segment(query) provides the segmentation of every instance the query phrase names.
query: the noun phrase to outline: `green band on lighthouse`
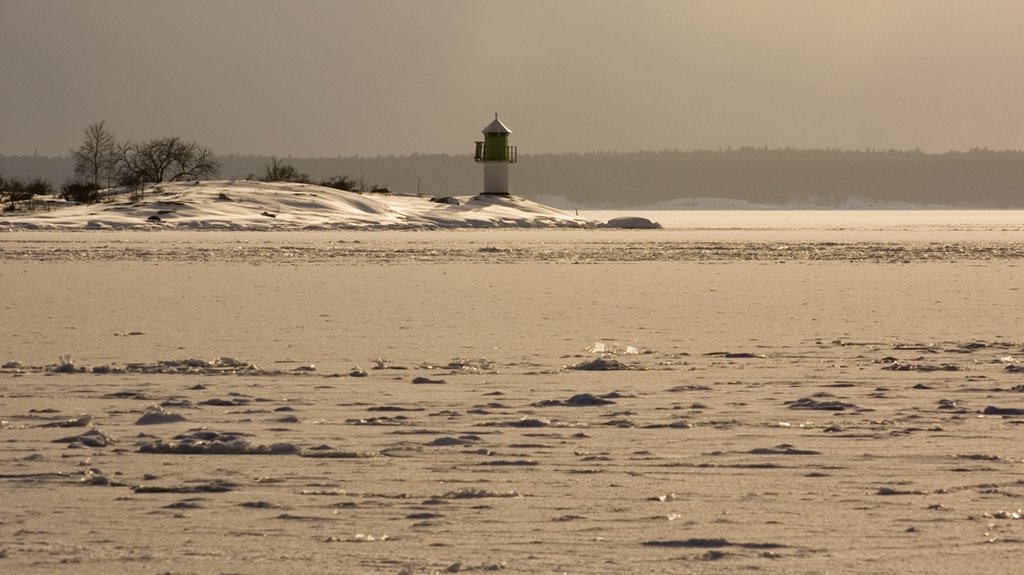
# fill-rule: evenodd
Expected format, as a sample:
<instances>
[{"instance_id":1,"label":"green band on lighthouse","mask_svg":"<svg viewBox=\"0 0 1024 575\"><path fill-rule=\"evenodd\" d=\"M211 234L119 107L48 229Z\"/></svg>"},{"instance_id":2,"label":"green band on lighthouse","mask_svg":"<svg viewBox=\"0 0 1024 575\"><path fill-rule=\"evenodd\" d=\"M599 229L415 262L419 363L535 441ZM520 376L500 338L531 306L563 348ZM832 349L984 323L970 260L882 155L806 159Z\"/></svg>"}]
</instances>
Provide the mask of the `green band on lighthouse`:
<instances>
[{"instance_id":1,"label":"green band on lighthouse","mask_svg":"<svg viewBox=\"0 0 1024 575\"><path fill-rule=\"evenodd\" d=\"M483 161L508 161L508 143L509 139L508 134L484 134L484 140Z\"/></svg>"}]
</instances>

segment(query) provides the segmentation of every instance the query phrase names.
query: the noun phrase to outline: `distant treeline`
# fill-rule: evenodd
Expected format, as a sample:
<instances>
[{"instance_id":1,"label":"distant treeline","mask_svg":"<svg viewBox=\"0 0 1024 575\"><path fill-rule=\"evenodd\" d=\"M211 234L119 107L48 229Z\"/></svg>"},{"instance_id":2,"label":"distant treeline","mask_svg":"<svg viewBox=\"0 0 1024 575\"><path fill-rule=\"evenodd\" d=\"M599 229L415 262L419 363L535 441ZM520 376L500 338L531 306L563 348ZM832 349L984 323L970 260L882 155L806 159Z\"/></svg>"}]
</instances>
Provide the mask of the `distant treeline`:
<instances>
[{"instance_id":1,"label":"distant treeline","mask_svg":"<svg viewBox=\"0 0 1024 575\"><path fill-rule=\"evenodd\" d=\"M846 205L852 200L957 206L967 208L1024 208L1024 151L995 151L980 149L931 155L918 151L861 151L742 148L733 150L717 151L564 154L523 159L522 168L513 175L514 183L549 194L560 194L583 204L614 207L634 206L685 198L713 197L742 200L754 203L831 207ZM543 185L547 181L558 182L558 186Z\"/></svg>"},{"instance_id":2,"label":"distant treeline","mask_svg":"<svg viewBox=\"0 0 1024 575\"><path fill-rule=\"evenodd\" d=\"M983 149L935 154L912 151L861 151L744 148L716 151L604 152L522 155L512 170L512 192L525 197L560 196L580 207L634 207L679 199L712 197L740 200L761 204L832 207L848 205L850 201L893 202L973 208L1024 208L1024 151L995 151ZM296 168L316 181L343 174L377 183L396 192L420 192L433 195L470 195L481 191L483 169L468 156L416 155L399 157L285 158ZM74 162L66 157L0 156L0 172L9 177L44 178L59 184L71 176ZM229 155L217 157L222 163L221 178L240 179L260 174L272 157Z\"/></svg>"}]
</instances>

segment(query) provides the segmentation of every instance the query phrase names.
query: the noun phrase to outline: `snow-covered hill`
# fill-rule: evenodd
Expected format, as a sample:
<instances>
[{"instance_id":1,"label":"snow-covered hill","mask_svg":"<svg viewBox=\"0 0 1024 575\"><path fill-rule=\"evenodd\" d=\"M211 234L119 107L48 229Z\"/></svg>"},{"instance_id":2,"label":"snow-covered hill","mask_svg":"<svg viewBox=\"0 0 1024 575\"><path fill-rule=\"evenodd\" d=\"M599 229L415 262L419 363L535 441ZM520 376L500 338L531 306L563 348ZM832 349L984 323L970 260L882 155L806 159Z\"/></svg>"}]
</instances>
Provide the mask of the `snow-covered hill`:
<instances>
[{"instance_id":1,"label":"snow-covered hill","mask_svg":"<svg viewBox=\"0 0 1024 575\"><path fill-rule=\"evenodd\" d=\"M81 206L70 202L51 202L32 212L11 212L0 215L0 229L12 230L21 229L191 229L246 230L357 229L594 227L597 223L517 196L476 196L437 198L424 196L350 192L309 184L242 181L166 182L148 186L139 195L116 189L105 202Z\"/></svg>"}]
</instances>

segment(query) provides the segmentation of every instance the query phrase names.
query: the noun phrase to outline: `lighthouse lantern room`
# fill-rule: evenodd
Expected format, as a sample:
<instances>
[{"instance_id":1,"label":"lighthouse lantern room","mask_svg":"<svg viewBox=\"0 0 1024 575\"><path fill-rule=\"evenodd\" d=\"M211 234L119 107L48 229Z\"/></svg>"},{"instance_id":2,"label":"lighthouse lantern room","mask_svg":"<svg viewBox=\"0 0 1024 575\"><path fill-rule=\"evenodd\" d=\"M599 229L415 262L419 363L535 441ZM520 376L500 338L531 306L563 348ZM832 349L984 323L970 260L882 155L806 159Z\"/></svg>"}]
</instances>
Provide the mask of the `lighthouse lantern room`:
<instances>
[{"instance_id":1,"label":"lighthouse lantern room","mask_svg":"<svg viewBox=\"0 0 1024 575\"><path fill-rule=\"evenodd\" d=\"M484 164L484 189L483 194L496 195L506 195L510 194L509 173L509 165L517 162L517 148L508 144L510 132L507 126L502 123L496 113L494 120L483 129L484 141L476 141L475 161Z\"/></svg>"}]
</instances>

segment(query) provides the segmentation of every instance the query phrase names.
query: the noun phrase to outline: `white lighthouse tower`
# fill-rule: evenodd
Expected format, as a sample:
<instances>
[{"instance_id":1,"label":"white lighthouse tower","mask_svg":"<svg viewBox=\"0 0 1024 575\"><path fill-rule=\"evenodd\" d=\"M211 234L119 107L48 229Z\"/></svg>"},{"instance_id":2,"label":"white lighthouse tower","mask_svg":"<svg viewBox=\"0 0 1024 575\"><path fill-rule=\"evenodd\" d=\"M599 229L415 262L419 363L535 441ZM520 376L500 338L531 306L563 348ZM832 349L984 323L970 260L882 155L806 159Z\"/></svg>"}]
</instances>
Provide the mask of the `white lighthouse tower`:
<instances>
[{"instance_id":1,"label":"white lighthouse tower","mask_svg":"<svg viewBox=\"0 0 1024 575\"><path fill-rule=\"evenodd\" d=\"M483 129L484 141L476 141L475 161L484 164L484 189L483 194L494 195L506 195L510 194L509 171L510 164L517 162L517 148L508 144L510 132L509 128L501 122L496 113L494 120Z\"/></svg>"}]
</instances>

